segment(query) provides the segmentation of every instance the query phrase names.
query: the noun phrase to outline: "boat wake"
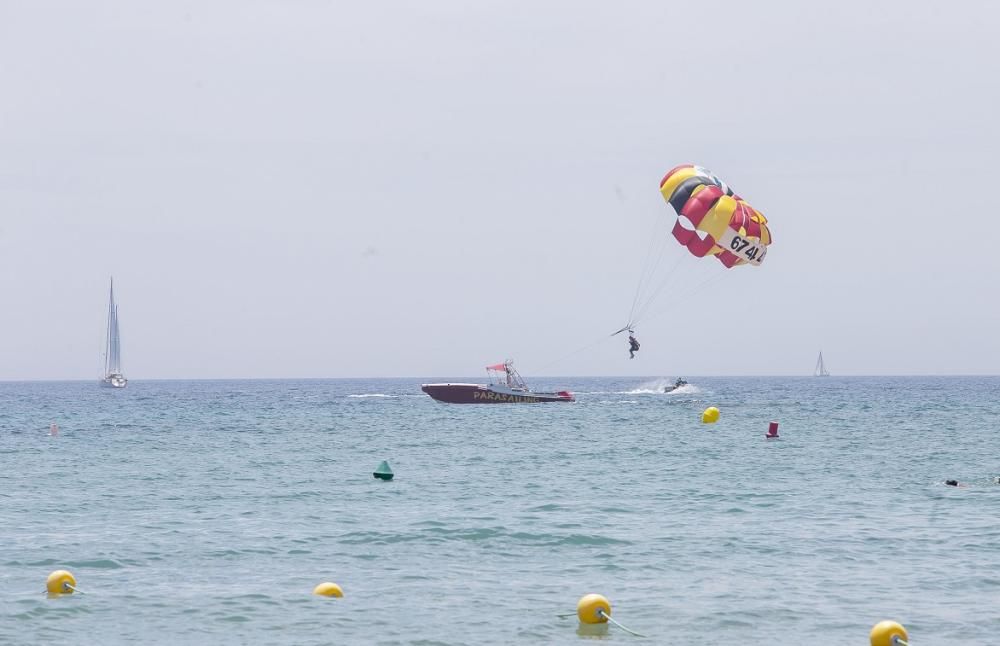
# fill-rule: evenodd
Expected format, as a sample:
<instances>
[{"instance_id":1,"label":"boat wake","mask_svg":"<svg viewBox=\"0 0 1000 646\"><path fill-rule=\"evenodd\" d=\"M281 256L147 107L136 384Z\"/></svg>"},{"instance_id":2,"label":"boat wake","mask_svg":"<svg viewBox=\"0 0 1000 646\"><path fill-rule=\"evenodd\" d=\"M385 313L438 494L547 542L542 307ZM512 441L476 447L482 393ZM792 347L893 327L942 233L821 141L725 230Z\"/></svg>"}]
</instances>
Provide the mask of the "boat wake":
<instances>
[{"instance_id":1,"label":"boat wake","mask_svg":"<svg viewBox=\"0 0 1000 646\"><path fill-rule=\"evenodd\" d=\"M397 398L397 395L392 395L381 393L369 393L365 394L352 394L346 396L349 398Z\"/></svg>"},{"instance_id":2,"label":"boat wake","mask_svg":"<svg viewBox=\"0 0 1000 646\"><path fill-rule=\"evenodd\" d=\"M695 394L701 392L699 388L691 384L684 385L672 390L671 392L665 393L665 390L673 386L675 382L673 379L663 378L658 378L641 384L636 388L618 394L667 394L671 395L684 394Z\"/></svg>"}]
</instances>

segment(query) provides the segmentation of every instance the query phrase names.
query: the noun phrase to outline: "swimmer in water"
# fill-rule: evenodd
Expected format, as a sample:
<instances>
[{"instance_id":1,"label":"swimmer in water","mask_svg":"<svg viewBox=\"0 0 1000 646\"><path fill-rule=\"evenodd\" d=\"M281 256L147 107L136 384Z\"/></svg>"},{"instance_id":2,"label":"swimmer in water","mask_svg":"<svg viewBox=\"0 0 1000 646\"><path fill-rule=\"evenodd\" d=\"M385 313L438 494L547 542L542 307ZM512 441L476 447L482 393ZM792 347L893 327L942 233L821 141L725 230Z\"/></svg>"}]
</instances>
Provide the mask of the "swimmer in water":
<instances>
[{"instance_id":1,"label":"swimmer in water","mask_svg":"<svg viewBox=\"0 0 1000 646\"><path fill-rule=\"evenodd\" d=\"M959 484L957 480L946 480L945 483L948 486L954 486L958 488Z\"/></svg>"}]
</instances>

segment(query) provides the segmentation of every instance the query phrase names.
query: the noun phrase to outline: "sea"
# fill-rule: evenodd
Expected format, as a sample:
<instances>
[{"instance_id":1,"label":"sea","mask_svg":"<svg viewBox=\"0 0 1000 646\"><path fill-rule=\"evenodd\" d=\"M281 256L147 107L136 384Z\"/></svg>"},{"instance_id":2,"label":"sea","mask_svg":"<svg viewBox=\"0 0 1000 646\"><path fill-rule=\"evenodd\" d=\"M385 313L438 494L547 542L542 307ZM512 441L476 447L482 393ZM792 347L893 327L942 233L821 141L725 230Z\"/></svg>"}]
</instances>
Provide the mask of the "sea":
<instances>
[{"instance_id":1,"label":"sea","mask_svg":"<svg viewBox=\"0 0 1000 646\"><path fill-rule=\"evenodd\" d=\"M664 394L673 377L568 377L530 380L537 390L570 388L576 403L473 405L438 404L420 391L420 379L132 381L124 391L101 389L96 382L0 382L0 644L414 644L418 645L640 643L663 644L864 645L877 621L896 620L918 646L996 643L1000 623L1000 377L690 377L688 387ZM613 625L583 626L575 616L578 599L592 592L608 598L612 618L642 638ZM73 572L80 594L46 596L46 576L58 568ZM327 580L342 586L343 598L313 596L314 586ZM390 482L372 477L384 459L396 475ZM704 424L701 413L711 405L721 410L718 423ZM771 421L779 423L779 439L764 438Z\"/></svg>"}]
</instances>

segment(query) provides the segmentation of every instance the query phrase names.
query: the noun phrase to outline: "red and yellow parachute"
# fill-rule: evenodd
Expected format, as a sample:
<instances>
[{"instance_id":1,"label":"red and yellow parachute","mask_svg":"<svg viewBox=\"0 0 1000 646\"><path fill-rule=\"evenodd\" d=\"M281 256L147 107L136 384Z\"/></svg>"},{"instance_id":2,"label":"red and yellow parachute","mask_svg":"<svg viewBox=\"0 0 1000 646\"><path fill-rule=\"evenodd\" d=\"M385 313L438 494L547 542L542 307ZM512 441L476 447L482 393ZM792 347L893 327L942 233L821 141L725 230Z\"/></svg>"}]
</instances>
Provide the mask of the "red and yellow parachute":
<instances>
[{"instance_id":1,"label":"red and yellow parachute","mask_svg":"<svg viewBox=\"0 0 1000 646\"><path fill-rule=\"evenodd\" d=\"M772 239L766 218L732 191L723 181L706 169L688 164L676 167L667 173L660 184L661 194L677 213L678 217L672 231L673 236L694 255L700 257L714 255L728 268L744 264L761 265Z\"/></svg>"}]
</instances>

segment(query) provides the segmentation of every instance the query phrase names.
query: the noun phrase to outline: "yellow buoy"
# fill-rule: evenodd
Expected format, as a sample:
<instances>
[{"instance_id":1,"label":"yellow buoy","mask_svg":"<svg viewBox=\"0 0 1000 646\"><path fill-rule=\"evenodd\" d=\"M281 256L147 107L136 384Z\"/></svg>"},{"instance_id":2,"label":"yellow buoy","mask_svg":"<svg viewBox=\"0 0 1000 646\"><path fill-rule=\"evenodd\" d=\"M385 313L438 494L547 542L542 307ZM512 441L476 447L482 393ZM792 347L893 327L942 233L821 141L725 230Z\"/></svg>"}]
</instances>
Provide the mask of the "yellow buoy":
<instances>
[{"instance_id":1,"label":"yellow buoy","mask_svg":"<svg viewBox=\"0 0 1000 646\"><path fill-rule=\"evenodd\" d=\"M720 412L718 408L713 406L714 407L709 407L703 412L702 419L702 423L713 423L717 422L720 416Z\"/></svg>"},{"instance_id":2,"label":"yellow buoy","mask_svg":"<svg viewBox=\"0 0 1000 646\"><path fill-rule=\"evenodd\" d=\"M908 635L905 629L899 624L895 622L886 620L878 623L872 629L870 636L870 642L871 646L897 646L908 641Z\"/></svg>"},{"instance_id":3,"label":"yellow buoy","mask_svg":"<svg viewBox=\"0 0 1000 646\"><path fill-rule=\"evenodd\" d=\"M599 594L587 594L578 601L577 613L580 621L587 624L591 624L606 623L611 613L611 609L609 601L603 596Z\"/></svg>"},{"instance_id":4,"label":"yellow buoy","mask_svg":"<svg viewBox=\"0 0 1000 646\"><path fill-rule=\"evenodd\" d=\"M330 582L324 582L314 587L313 594L321 596L332 597L336 597L338 598L343 597L343 592L341 588L338 584Z\"/></svg>"},{"instance_id":5,"label":"yellow buoy","mask_svg":"<svg viewBox=\"0 0 1000 646\"><path fill-rule=\"evenodd\" d=\"M51 573L47 578L46 584L47 592L54 595L63 594L70 594L74 591L76 584L76 580L72 573L66 570L58 570Z\"/></svg>"}]
</instances>

